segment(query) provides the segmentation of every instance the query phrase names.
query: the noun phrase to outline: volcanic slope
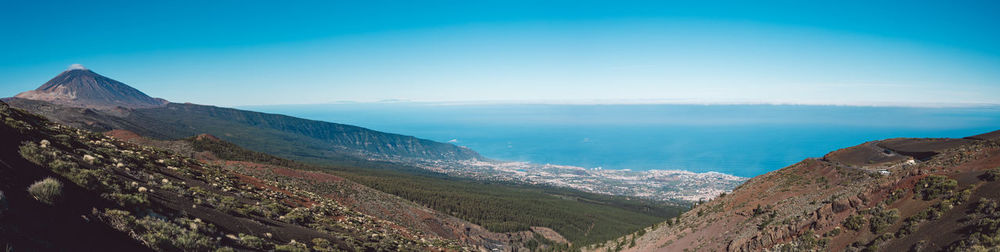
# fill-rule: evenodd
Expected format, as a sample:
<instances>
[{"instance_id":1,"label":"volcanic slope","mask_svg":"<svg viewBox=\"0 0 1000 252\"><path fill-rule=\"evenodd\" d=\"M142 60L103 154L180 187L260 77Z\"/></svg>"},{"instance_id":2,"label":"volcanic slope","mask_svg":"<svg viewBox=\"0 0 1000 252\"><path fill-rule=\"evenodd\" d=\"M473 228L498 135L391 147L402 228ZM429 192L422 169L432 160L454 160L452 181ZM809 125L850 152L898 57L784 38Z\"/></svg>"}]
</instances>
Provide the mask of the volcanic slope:
<instances>
[{"instance_id":1,"label":"volcanic slope","mask_svg":"<svg viewBox=\"0 0 1000 252\"><path fill-rule=\"evenodd\" d=\"M121 139L167 148L186 156L191 156L207 162L218 161L237 172L270 177L277 175L281 180L321 195L327 195L361 212L383 218L412 229L450 239L457 239L476 247L497 248L525 247L530 248L556 247L565 245L580 246L630 232L663 219L679 214L680 207L646 201L626 199L622 197L591 194L567 189L509 184L493 184L470 180L453 178L413 168L402 173L391 166L386 170L311 165L247 150L209 135L201 135L180 141L164 141L148 139L126 131L117 130L106 133ZM393 192L420 204L414 204L381 192ZM353 182L364 181L375 186L376 191ZM475 225L450 216L456 216L480 225Z\"/></svg>"},{"instance_id":2,"label":"volcanic slope","mask_svg":"<svg viewBox=\"0 0 1000 252\"><path fill-rule=\"evenodd\" d=\"M56 76L36 89L21 93L14 97L5 99L10 105L52 118L56 122L100 132L116 129L124 129L155 138L168 139L179 139L202 133L212 134L245 146L279 145L285 155L296 153L314 153L320 157L350 155L365 158L376 157L411 158L460 160L480 158L474 151L453 145L407 136L376 131L354 126L295 118L287 116L200 105L170 103L162 99L153 98L128 85L79 66L74 66Z\"/></svg>"},{"instance_id":3,"label":"volcanic slope","mask_svg":"<svg viewBox=\"0 0 1000 252\"><path fill-rule=\"evenodd\" d=\"M157 108L122 108L104 109L82 108L14 97L5 100L12 106L45 116L51 120L71 126L99 132L122 129L162 141L182 139L198 134L207 133L251 150L308 163L374 189L392 194L430 208L477 224L493 232L516 232L532 230L536 227L551 228L577 246L608 240L677 215L686 207L670 203L623 197L592 194L569 189L511 183L460 179L422 169L405 163L408 159L437 160L473 159L480 158L474 151L452 145L410 137L374 131L352 126L301 119L286 116L201 105L171 103Z\"/></svg>"},{"instance_id":4,"label":"volcanic slope","mask_svg":"<svg viewBox=\"0 0 1000 252\"><path fill-rule=\"evenodd\" d=\"M230 167L210 162L205 163L161 149L124 142L104 135L55 124L0 103L0 137L5 140L0 143L0 188L0 243L10 250L112 250L133 251L147 249L162 251L258 250L409 250L413 251L459 249L467 244L412 230L354 210L328 197L289 185L281 180L283 176L257 177L236 172ZM50 185L38 190L27 188L36 183Z\"/></svg>"},{"instance_id":5,"label":"volcanic slope","mask_svg":"<svg viewBox=\"0 0 1000 252\"><path fill-rule=\"evenodd\" d=\"M43 101L14 97L4 100L12 106L45 116L57 122L71 126L100 132L118 129L128 130L144 136L165 140L174 140L204 133L211 134L256 151L269 152L288 157L295 157L312 161L367 159L403 159L410 158L456 160L481 158L478 154L469 149L445 143L441 143L414 137L376 131L354 126L303 119L288 116L203 105L170 103L154 108L131 108L95 109L70 106Z\"/></svg>"},{"instance_id":6,"label":"volcanic slope","mask_svg":"<svg viewBox=\"0 0 1000 252\"><path fill-rule=\"evenodd\" d=\"M59 104L82 107L95 108L113 108L117 107L136 108L149 108L162 106L166 104L166 100L151 97L142 92L123 83L98 74L81 66L77 66L66 70L42 85L37 89L20 93L15 97L34 100L41 100Z\"/></svg>"},{"instance_id":7,"label":"volcanic slope","mask_svg":"<svg viewBox=\"0 0 1000 252\"><path fill-rule=\"evenodd\" d=\"M1000 192L1000 131L959 139L891 139L871 142L831 152L822 158L812 158L782 169L753 178L733 191L697 206L680 216L621 238L586 248L601 251L678 251L687 250L710 251L810 250L837 251L965 251L989 248L1000 249L1000 231L995 223L1000 223L1000 209L997 205Z\"/></svg>"},{"instance_id":8,"label":"volcanic slope","mask_svg":"<svg viewBox=\"0 0 1000 252\"><path fill-rule=\"evenodd\" d=\"M182 156L191 157L205 163L219 166L237 175L242 182L253 185L261 184L267 182L266 186L285 189L294 188L316 196L335 201L339 204L367 215L391 222L396 229L410 230L411 233L422 234L422 238L454 241L463 246L483 250L498 250L505 251L527 249L545 249L557 247L568 247L568 242L557 243L552 240L566 240L553 231L543 227L534 227L535 231L526 231L503 233L491 232L482 227L395 196L372 189L339 176L324 172L322 168L277 157L262 153L250 151L207 134L176 141L166 141L149 139L124 130L115 130L104 134L127 142L165 149ZM556 234L551 240L537 238L548 231Z\"/></svg>"}]
</instances>

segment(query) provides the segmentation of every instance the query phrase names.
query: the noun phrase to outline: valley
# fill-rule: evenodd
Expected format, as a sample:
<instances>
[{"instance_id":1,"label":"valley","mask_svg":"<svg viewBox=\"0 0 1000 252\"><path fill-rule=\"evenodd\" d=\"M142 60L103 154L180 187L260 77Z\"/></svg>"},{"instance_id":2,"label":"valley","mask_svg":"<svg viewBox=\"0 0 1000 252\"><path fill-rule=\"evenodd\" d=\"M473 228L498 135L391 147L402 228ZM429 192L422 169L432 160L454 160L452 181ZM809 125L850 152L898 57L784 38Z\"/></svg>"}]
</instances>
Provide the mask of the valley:
<instances>
[{"instance_id":1,"label":"valley","mask_svg":"<svg viewBox=\"0 0 1000 252\"><path fill-rule=\"evenodd\" d=\"M4 99L13 107L40 114L59 123L107 134L157 148L237 174L234 181L290 192L303 191L308 195L325 195L354 210L423 234L427 234L459 247L507 250L529 247L537 248L576 247L606 240L679 214L688 204L592 193L546 184L476 179L451 176L421 167L414 160L478 160L482 157L468 149L411 137L384 133L351 126L299 119L285 116L190 104L165 103L155 107L77 107L81 100L65 103L58 99L50 101L15 98ZM82 88L70 79L54 78L69 81L61 90ZM92 77L88 79L120 83L103 77ZM89 70L73 70L68 72L87 71L85 76L97 75ZM103 84L98 83L85 88L101 88ZM319 201L310 197L303 202ZM545 237L568 243L557 243ZM98 94L111 92L99 89ZM163 204L177 204L170 200Z\"/></svg>"}]
</instances>

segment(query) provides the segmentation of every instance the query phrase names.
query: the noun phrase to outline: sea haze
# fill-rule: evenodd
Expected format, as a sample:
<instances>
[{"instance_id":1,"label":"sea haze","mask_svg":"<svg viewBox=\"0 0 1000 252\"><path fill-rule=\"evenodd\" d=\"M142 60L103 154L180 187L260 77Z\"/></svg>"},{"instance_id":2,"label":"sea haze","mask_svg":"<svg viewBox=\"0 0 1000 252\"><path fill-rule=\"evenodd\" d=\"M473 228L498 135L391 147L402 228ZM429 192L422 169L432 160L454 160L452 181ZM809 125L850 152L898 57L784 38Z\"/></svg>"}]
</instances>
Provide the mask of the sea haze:
<instances>
[{"instance_id":1,"label":"sea haze","mask_svg":"<svg viewBox=\"0 0 1000 252\"><path fill-rule=\"evenodd\" d=\"M504 160L610 169L715 171L740 176L752 177L787 166L809 157L819 157L831 151L873 140L898 137L964 137L1000 129L1000 107L941 108L767 105L464 105L397 102L304 105L245 106L241 108L264 112L285 114L305 118L360 126L377 130L414 136L469 147L490 158Z\"/></svg>"}]
</instances>

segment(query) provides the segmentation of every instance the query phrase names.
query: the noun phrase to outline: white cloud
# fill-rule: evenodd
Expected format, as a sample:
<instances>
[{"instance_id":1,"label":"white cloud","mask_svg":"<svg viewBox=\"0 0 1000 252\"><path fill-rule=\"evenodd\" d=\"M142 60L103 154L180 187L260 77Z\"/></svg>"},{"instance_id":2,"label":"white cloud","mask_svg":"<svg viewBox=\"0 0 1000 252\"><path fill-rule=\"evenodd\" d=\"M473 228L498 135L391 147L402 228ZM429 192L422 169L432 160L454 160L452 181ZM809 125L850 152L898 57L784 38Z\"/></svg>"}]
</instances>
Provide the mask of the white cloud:
<instances>
[{"instance_id":1,"label":"white cloud","mask_svg":"<svg viewBox=\"0 0 1000 252\"><path fill-rule=\"evenodd\" d=\"M67 70L86 70L87 68L80 64L71 64L68 68Z\"/></svg>"},{"instance_id":2,"label":"white cloud","mask_svg":"<svg viewBox=\"0 0 1000 252\"><path fill-rule=\"evenodd\" d=\"M447 141L449 142L447 143L457 143L460 141L457 139L452 139Z\"/></svg>"}]
</instances>

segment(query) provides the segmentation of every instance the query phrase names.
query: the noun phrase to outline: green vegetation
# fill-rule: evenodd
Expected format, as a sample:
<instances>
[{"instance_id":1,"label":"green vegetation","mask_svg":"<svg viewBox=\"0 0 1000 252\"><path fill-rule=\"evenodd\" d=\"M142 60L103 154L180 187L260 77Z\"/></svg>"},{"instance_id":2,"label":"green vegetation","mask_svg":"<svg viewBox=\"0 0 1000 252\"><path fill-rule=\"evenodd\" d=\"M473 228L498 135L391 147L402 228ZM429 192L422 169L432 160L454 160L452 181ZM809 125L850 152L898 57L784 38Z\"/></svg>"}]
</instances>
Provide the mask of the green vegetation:
<instances>
[{"instance_id":1,"label":"green vegetation","mask_svg":"<svg viewBox=\"0 0 1000 252\"><path fill-rule=\"evenodd\" d=\"M295 208L293 209L285 215L278 218L284 221L295 224L307 224L313 222L312 215L310 209L301 207L299 208Z\"/></svg>"},{"instance_id":2,"label":"green vegetation","mask_svg":"<svg viewBox=\"0 0 1000 252\"><path fill-rule=\"evenodd\" d=\"M45 204L54 205L61 196L62 192L62 183L55 179L50 177L37 181L28 187L28 191L35 199Z\"/></svg>"},{"instance_id":3,"label":"green vegetation","mask_svg":"<svg viewBox=\"0 0 1000 252\"><path fill-rule=\"evenodd\" d=\"M923 221L936 220L942 217L944 213L951 209L956 205L967 202L972 193L972 189L968 188L957 193L953 193L939 202L911 216L904 219L902 226L895 234L896 238L901 238L913 233L919 228L919 226ZM917 186L921 185L919 182Z\"/></svg>"},{"instance_id":4,"label":"green vegetation","mask_svg":"<svg viewBox=\"0 0 1000 252\"><path fill-rule=\"evenodd\" d=\"M565 251L569 249L568 244L558 243L550 240L546 238L539 234L535 233L532 240L531 240L525 245L532 251L546 252L549 251ZM634 242L635 236L632 236L632 246L634 246Z\"/></svg>"},{"instance_id":5,"label":"green vegetation","mask_svg":"<svg viewBox=\"0 0 1000 252\"><path fill-rule=\"evenodd\" d=\"M856 231L861 230L864 225L866 221L863 215L851 215L843 222L843 226L848 229Z\"/></svg>"},{"instance_id":6,"label":"green vegetation","mask_svg":"<svg viewBox=\"0 0 1000 252\"><path fill-rule=\"evenodd\" d=\"M900 217L899 211L896 209L884 210L877 208L872 214L872 216L869 220L869 226L872 232L876 234L881 233L887 228L897 221Z\"/></svg>"},{"instance_id":7,"label":"green vegetation","mask_svg":"<svg viewBox=\"0 0 1000 252\"><path fill-rule=\"evenodd\" d=\"M312 241L313 246L312 247L313 250L319 252L325 252L334 251L335 249L329 240L321 238L314 238Z\"/></svg>"},{"instance_id":8,"label":"green vegetation","mask_svg":"<svg viewBox=\"0 0 1000 252\"><path fill-rule=\"evenodd\" d=\"M279 245L275 245L275 251L300 252L309 252L308 246L306 244L297 242L296 241L292 241L287 244Z\"/></svg>"},{"instance_id":9,"label":"green vegetation","mask_svg":"<svg viewBox=\"0 0 1000 252\"><path fill-rule=\"evenodd\" d=\"M145 207L149 205L148 196L142 193L123 193L115 192L108 195L120 205L125 206L130 206Z\"/></svg>"},{"instance_id":10,"label":"green vegetation","mask_svg":"<svg viewBox=\"0 0 1000 252\"><path fill-rule=\"evenodd\" d=\"M834 237L838 236L841 232L842 229L839 227L837 227L832 230L824 234L824 237Z\"/></svg>"},{"instance_id":11,"label":"green vegetation","mask_svg":"<svg viewBox=\"0 0 1000 252\"><path fill-rule=\"evenodd\" d=\"M267 249L265 240L255 236L241 233L238 235L240 245L250 248L259 250L263 250Z\"/></svg>"},{"instance_id":12,"label":"green vegetation","mask_svg":"<svg viewBox=\"0 0 1000 252\"><path fill-rule=\"evenodd\" d=\"M972 232L968 237L953 244L948 251L996 251L1000 244L1000 208L996 200L981 198L976 204L975 208L970 210L970 217L972 225L970 232Z\"/></svg>"},{"instance_id":13,"label":"green vegetation","mask_svg":"<svg viewBox=\"0 0 1000 252\"><path fill-rule=\"evenodd\" d=\"M638 230L680 213L681 209L652 203L624 199L619 197L591 194L565 189L504 183L482 182L431 175L406 175L390 171L351 171L337 174L387 193L394 194L429 207L481 225L489 230L497 232L524 231L531 226L542 226L554 229L575 244L584 245L609 240Z\"/></svg>"},{"instance_id":14,"label":"green vegetation","mask_svg":"<svg viewBox=\"0 0 1000 252\"><path fill-rule=\"evenodd\" d=\"M392 163L368 161L342 161L320 165L307 164L244 149L232 143L208 139L188 138L198 151L208 151L223 159L254 162L300 169L326 171L384 192L389 193L480 225L494 232L526 231L531 226L542 226L552 228L578 247L615 238L638 230L678 215L684 211L684 207L622 197L587 193L569 189L504 182L486 181L458 178L421 169ZM294 210L290 213L286 208L283 218L285 222L298 223L307 221L308 216Z\"/></svg>"},{"instance_id":15,"label":"green vegetation","mask_svg":"<svg viewBox=\"0 0 1000 252\"><path fill-rule=\"evenodd\" d=\"M41 144L33 142L24 142L19 148L19 153L23 157L31 162L41 166L47 167L76 184L87 189L98 189L98 187L113 184L109 181L110 177L106 170L85 168L81 167L79 162L65 152L50 145L48 141L42 139ZM87 153L85 157L92 153L78 148L76 152ZM61 143L67 146L69 143Z\"/></svg>"},{"instance_id":16,"label":"green vegetation","mask_svg":"<svg viewBox=\"0 0 1000 252\"><path fill-rule=\"evenodd\" d=\"M957 186L957 181L941 175L931 175L918 181L914 189L915 194L920 195L923 200L930 200L950 194Z\"/></svg>"},{"instance_id":17,"label":"green vegetation","mask_svg":"<svg viewBox=\"0 0 1000 252\"><path fill-rule=\"evenodd\" d=\"M207 251L211 248L215 248L219 246L218 242L208 234L214 233L215 229L212 225L201 223L200 221L183 218L178 218L173 221L169 221L149 216L139 219L132 216L129 212L115 209L107 209L104 213L104 218L108 219L112 226L119 230L129 232L136 232L138 239L151 248L161 251L174 251L178 250L189 251Z\"/></svg>"},{"instance_id":18,"label":"green vegetation","mask_svg":"<svg viewBox=\"0 0 1000 252\"><path fill-rule=\"evenodd\" d=\"M826 248L830 242L830 238L825 237L820 239L812 230L809 230L804 233L796 238L794 242L788 243L783 244L776 247L777 251L820 251L827 250Z\"/></svg>"},{"instance_id":19,"label":"green vegetation","mask_svg":"<svg viewBox=\"0 0 1000 252\"><path fill-rule=\"evenodd\" d=\"M897 201L902 198L905 194L905 191L902 189L896 189L882 202L886 205L889 205Z\"/></svg>"},{"instance_id":20,"label":"green vegetation","mask_svg":"<svg viewBox=\"0 0 1000 252\"><path fill-rule=\"evenodd\" d=\"M980 178L983 180L988 181L997 181L1000 177L1000 166L996 168L990 169L985 172Z\"/></svg>"}]
</instances>

